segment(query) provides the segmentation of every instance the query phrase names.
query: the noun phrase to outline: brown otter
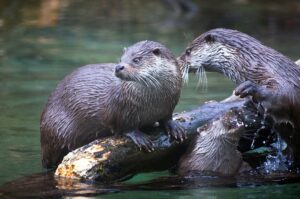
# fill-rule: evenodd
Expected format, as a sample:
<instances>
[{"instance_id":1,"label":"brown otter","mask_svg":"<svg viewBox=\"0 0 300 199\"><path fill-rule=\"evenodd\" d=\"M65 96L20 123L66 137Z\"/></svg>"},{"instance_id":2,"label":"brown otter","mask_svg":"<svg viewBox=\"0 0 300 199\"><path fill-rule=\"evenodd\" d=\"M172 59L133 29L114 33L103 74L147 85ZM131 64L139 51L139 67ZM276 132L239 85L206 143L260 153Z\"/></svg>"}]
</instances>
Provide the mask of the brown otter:
<instances>
[{"instance_id":1,"label":"brown otter","mask_svg":"<svg viewBox=\"0 0 300 199\"><path fill-rule=\"evenodd\" d=\"M142 148L148 151L152 151L152 144L148 137L140 131L141 127L154 124L157 120L164 126L168 134L177 140L181 140L185 138L184 130L172 119L172 113L177 103L180 96L181 84L181 75L177 61L171 52L164 46L158 42L148 41L141 41L126 49L118 65L112 64L97 64L81 67L65 77L58 85L49 98L41 117L41 136L42 158L43 166L48 168L57 166L68 152L84 145L96 139L113 134L124 134L130 137L137 145L140 149Z\"/></svg>"},{"instance_id":2,"label":"brown otter","mask_svg":"<svg viewBox=\"0 0 300 199\"><path fill-rule=\"evenodd\" d=\"M240 169L243 162L241 153L237 149L238 144L243 132L245 132L244 124L240 118L238 118L238 109L233 109L220 117L213 120L201 127L197 129L198 134L196 138L192 142L189 146L189 148L179 161L179 165L178 172L181 175L190 175L194 173L214 173L219 175L223 175L227 176L236 174Z\"/></svg>"},{"instance_id":3,"label":"brown otter","mask_svg":"<svg viewBox=\"0 0 300 199\"><path fill-rule=\"evenodd\" d=\"M264 45L262 43L250 36L235 30L225 29L213 29L201 35L192 42L187 48L184 54L180 57L192 70L203 66L206 70L215 71L223 74L239 85L235 90L235 94L241 97L251 96L253 100L262 111L266 117L272 118L275 129L281 129L282 125L289 129L293 129L291 133L287 133L287 131L280 131L281 136L289 143L293 150L295 155L300 159L300 149L299 145L300 135L300 69L293 61L275 50Z\"/></svg>"}]
</instances>

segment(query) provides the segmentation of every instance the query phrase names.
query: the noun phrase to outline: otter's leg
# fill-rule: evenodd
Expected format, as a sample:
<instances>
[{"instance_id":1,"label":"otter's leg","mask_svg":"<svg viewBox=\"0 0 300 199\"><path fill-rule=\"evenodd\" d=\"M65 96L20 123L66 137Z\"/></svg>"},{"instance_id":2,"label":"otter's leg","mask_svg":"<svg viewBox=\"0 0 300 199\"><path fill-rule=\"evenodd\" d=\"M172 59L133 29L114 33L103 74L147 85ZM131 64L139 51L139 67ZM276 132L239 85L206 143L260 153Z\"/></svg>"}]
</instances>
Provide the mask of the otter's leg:
<instances>
[{"instance_id":1,"label":"otter's leg","mask_svg":"<svg viewBox=\"0 0 300 199\"><path fill-rule=\"evenodd\" d=\"M186 133L184 129L177 121L175 121L171 118L172 119L163 120L159 122L164 126L164 127L168 135L168 136L173 138L177 141L183 142L182 141L187 138Z\"/></svg>"},{"instance_id":2,"label":"otter's leg","mask_svg":"<svg viewBox=\"0 0 300 199\"><path fill-rule=\"evenodd\" d=\"M144 149L145 150L149 152L150 152L154 151L153 144L149 137L145 134L138 130L137 130L124 134L127 136L131 138L133 142L137 145L140 150Z\"/></svg>"}]
</instances>

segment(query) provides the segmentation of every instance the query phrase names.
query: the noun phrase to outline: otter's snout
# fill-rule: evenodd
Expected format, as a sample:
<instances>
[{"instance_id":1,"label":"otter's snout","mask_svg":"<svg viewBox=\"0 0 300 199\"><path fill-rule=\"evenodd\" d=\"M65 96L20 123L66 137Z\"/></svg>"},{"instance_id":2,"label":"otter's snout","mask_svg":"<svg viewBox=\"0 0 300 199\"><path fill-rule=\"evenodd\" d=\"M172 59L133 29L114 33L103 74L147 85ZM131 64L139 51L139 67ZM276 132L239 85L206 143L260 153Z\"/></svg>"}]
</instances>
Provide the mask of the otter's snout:
<instances>
[{"instance_id":1,"label":"otter's snout","mask_svg":"<svg viewBox=\"0 0 300 199\"><path fill-rule=\"evenodd\" d=\"M129 73L128 69L131 67L127 64L123 63L120 63L116 65L115 68L115 76L123 80L129 80Z\"/></svg>"},{"instance_id":2,"label":"otter's snout","mask_svg":"<svg viewBox=\"0 0 300 199\"><path fill-rule=\"evenodd\" d=\"M125 68L124 65L117 65L115 68L115 73L117 73L121 71Z\"/></svg>"}]
</instances>

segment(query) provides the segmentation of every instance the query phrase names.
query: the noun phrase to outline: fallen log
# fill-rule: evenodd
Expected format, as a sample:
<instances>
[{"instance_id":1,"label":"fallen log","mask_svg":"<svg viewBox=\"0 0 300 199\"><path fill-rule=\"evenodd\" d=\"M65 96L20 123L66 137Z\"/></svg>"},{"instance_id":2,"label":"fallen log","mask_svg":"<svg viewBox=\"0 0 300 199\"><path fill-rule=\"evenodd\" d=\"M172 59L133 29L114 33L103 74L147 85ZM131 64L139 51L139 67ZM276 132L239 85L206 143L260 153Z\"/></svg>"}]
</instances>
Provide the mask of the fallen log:
<instances>
[{"instance_id":1,"label":"fallen log","mask_svg":"<svg viewBox=\"0 0 300 199\"><path fill-rule=\"evenodd\" d=\"M58 167L55 173L55 177L63 177L88 180L95 180L103 182L109 182L123 180L141 172L158 171L169 169L176 165L180 157L185 151L190 141L196 134L197 128L201 126L210 120L223 114L233 108L241 110L239 113L244 122L246 129L258 129L261 122L256 110L250 105L243 100L232 97L220 102L209 102L193 110L175 115L174 119L178 121L186 131L188 139L181 143L170 141L162 129L158 127L145 130L151 135L151 139L154 144L154 152L150 152L140 151L132 141L126 137L111 137L100 139L73 151L66 155L62 162Z\"/></svg>"}]
</instances>

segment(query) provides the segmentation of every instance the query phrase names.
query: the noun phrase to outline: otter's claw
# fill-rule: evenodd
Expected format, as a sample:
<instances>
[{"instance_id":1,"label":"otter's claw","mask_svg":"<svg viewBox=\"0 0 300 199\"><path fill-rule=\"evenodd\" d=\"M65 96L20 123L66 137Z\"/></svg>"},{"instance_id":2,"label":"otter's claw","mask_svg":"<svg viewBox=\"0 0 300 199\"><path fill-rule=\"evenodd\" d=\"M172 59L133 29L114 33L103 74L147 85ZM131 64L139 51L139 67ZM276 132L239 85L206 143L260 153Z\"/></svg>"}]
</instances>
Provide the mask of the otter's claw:
<instances>
[{"instance_id":1,"label":"otter's claw","mask_svg":"<svg viewBox=\"0 0 300 199\"><path fill-rule=\"evenodd\" d=\"M150 152L154 151L153 144L149 137L145 134L139 131L134 131L126 134L126 136L130 137L134 143L138 146L139 150L145 150L149 152Z\"/></svg>"},{"instance_id":2,"label":"otter's claw","mask_svg":"<svg viewBox=\"0 0 300 199\"><path fill-rule=\"evenodd\" d=\"M249 96L252 96L252 100L256 103L259 101L263 100L267 95L267 92L264 92L264 89L260 86L255 84L250 81L246 81L239 85L235 90L235 95L239 96L242 98Z\"/></svg>"},{"instance_id":3,"label":"otter's claw","mask_svg":"<svg viewBox=\"0 0 300 199\"><path fill-rule=\"evenodd\" d=\"M170 121L167 121L164 125L169 137L171 137L175 139L177 141L178 141L182 142L183 140L187 138L187 136L185 130L181 127L182 126L178 124L178 122L172 120L168 120Z\"/></svg>"}]
</instances>

